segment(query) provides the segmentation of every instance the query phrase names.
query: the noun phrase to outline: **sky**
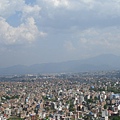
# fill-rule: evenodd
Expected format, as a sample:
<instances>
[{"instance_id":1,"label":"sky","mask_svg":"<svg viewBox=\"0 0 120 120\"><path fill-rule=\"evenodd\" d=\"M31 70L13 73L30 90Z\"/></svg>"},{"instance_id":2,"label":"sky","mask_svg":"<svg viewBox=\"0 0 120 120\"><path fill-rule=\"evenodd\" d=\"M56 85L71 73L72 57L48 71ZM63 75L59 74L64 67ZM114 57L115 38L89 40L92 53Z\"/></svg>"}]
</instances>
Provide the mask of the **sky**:
<instances>
[{"instance_id":1,"label":"sky","mask_svg":"<svg viewBox=\"0 0 120 120\"><path fill-rule=\"evenodd\" d=\"M14 65L30 65L35 64L55 62L59 62L71 60L78 60L88 58L102 54L111 54L120 55L120 0L0 0L0 67L6 67Z\"/></svg>"}]
</instances>

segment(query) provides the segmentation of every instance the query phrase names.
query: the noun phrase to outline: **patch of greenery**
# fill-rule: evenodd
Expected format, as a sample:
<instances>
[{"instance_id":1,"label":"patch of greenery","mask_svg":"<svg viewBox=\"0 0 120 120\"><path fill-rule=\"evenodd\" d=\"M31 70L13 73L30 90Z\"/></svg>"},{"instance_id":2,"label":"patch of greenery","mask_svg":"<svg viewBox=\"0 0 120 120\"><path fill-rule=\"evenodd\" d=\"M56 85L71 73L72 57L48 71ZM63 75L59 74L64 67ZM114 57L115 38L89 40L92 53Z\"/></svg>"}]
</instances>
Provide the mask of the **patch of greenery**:
<instances>
[{"instance_id":1,"label":"patch of greenery","mask_svg":"<svg viewBox=\"0 0 120 120\"><path fill-rule=\"evenodd\" d=\"M69 107L69 111L75 111L74 105L72 101L69 101L70 106Z\"/></svg>"},{"instance_id":2,"label":"patch of greenery","mask_svg":"<svg viewBox=\"0 0 120 120\"><path fill-rule=\"evenodd\" d=\"M9 96L7 95L5 96L6 95L2 96L1 100L7 100L14 99L18 99L19 97L19 95Z\"/></svg>"},{"instance_id":3,"label":"patch of greenery","mask_svg":"<svg viewBox=\"0 0 120 120\"><path fill-rule=\"evenodd\" d=\"M86 102L89 103L93 103L93 99L87 99Z\"/></svg>"},{"instance_id":4,"label":"patch of greenery","mask_svg":"<svg viewBox=\"0 0 120 120\"><path fill-rule=\"evenodd\" d=\"M16 117L12 117L8 119L6 120L24 120L24 119Z\"/></svg>"},{"instance_id":5,"label":"patch of greenery","mask_svg":"<svg viewBox=\"0 0 120 120\"><path fill-rule=\"evenodd\" d=\"M113 116L109 119L112 120L120 120L120 116Z\"/></svg>"}]
</instances>

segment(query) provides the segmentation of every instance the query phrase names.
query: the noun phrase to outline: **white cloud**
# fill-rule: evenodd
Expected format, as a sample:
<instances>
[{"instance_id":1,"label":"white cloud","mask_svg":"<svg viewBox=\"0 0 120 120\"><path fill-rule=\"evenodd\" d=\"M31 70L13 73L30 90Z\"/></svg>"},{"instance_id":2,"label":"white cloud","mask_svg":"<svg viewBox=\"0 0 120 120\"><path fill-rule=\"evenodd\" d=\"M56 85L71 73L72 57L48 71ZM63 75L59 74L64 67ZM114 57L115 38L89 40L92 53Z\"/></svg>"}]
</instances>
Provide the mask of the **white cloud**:
<instances>
[{"instance_id":1,"label":"white cloud","mask_svg":"<svg viewBox=\"0 0 120 120\"><path fill-rule=\"evenodd\" d=\"M79 34L80 40L80 44L84 45L85 46L93 48L91 47L95 46L98 46L98 48L115 49L120 49L120 33L119 35L120 31L120 28L118 27L107 27L109 28L97 29L93 28L85 30L79 33L81 34Z\"/></svg>"},{"instance_id":2,"label":"white cloud","mask_svg":"<svg viewBox=\"0 0 120 120\"><path fill-rule=\"evenodd\" d=\"M13 14L17 11L21 11L23 7L25 4L24 0L0 0L0 16L7 18L8 17Z\"/></svg>"},{"instance_id":3,"label":"white cloud","mask_svg":"<svg viewBox=\"0 0 120 120\"><path fill-rule=\"evenodd\" d=\"M63 7L61 6L68 7L69 5L69 0L44 0L45 2L50 4L51 6L58 7Z\"/></svg>"},{"instance_id":4,"label":"white cloud","mask_svg":"<svg viewBox=\"0 0 120 120\"><path fill-rule=\"evenodd\" d=\"M35 18L39 18L40 14L39 15L41 8L41 7L37 5L32 5L28 4L30 5L25 4L25 0L0 0L0 17L2 17L6 19L10 17L10 16L14 14L18 11L21 12L22 16L21 14L22 18L21 19L23 22L24 20L25 19L29 17L33 17L35 20Z\"/></svg>"},{"instance_id":5,"label":"white cloud","mask_svg":"<svg viewBox=\"0 0 120 120\"><path fill-rule=\"evenodd\" d=\"M28 18L29 17L40 18L40 10L41 10L40 6L36 5L32 6L28 5L26 5L23 7L22 14L22 19Z\"/></svg>"},{"instance_id":6,"label":"white cloud","mask_svg":"<svg viewBox=\"0 0 120 120\"><path fill-rule=\"evenodd\" d=\"M45 3L41 5L46 6L47 6L47 8L51 6L51 7L56 8L64 7L64 8L73 10L77 11L75 10L82 10L82 12L88 10L90 10L98 12L102 14L115 14L119 15L120 5L120 0L104 0L106 1L102 0L37 0L37 4L38 2L40 6L42 2L43 3ZM54 12L56 12L55 10Z\"/></svg>"},{"instance_id":7,"label":"white cloud","mask_svg":"<svg viewBox=\"0 0 120 120\"><path fill-rule=\"evenodd\" d=\"M65 49L69 52L75 51L75 49L76 49L71 41L65 41L64 46Z\"/></svg>"},{"instance_id":8,"label":"white cloud","mask_svg":"<svg viewBox=\"0 0 120 120\"><path fill-rule=\"evenodd\" d=\"M47 34L43 32L40 32L38 27L35 21L37 20L35 19L39 19L41 7L37 5L33 5L33 6L25 4L25 0L1 0L0 3L0 43L9 45L10 44L16 44L31 43L37 39L39 37L44 36ZM15 14L16 12L17 11L21 12L21 24L20 24L16 27L13 26L8 23L7 20L11 16ZM14 24L14 21L13 22Z\"/></svg>"},{"instance_id":9,"label":"white cloud","mask_svg":"<svg viewBox=\"0 0 120 120\"><path fill-rule=\"evenodd\" d=\"M99 27L105 27L109 26L120 25L119 23L120 15L119 13L120 9L120 0L81 0L37 0L37 4L41 7L41 18L45 27L48 27L56 30L57 29L61 29L66 30L64 29L69 29L74 26L80 27L78 28L80 29L84 29L96 26Z\"/></svg>"},{"instance_id":10,"label":"white cloud","mask_svg":"<svg viewBox=\"0 0 120 120\"><path fill-rule=\"evenodd\" d=\"M9 45L10 44L20 44L27 43L31 43L37 39L37 38L45 35L45 33L39 31L35 23L34 18L30 17L31 18L27 18L25 23L23 23L19 26L15 28L15 27L10 26L5 20L6 19L1 18L0 21L0 42L3 44Z\"/></svg>"},{"instance_id":11,"label":"white cloud","mask_svg":"<svg viewBox=\"0 0 120 120\"><path fill-rule=\"evenodd\" d=\"M71 34L72 34L70 28L73 28L73 33L77 33L79 28L81 30L79 37L81 38L80 40L80 44L91 47L97 45L106 46L109 48L113 48L117 46L119 47L120 46L116 43L119 43L119 28L117 31L117 28L113 26L119 26L120 24L116 22L119 19L114 20L114 18L120 18L120 13L119 15L120 7L120 0L66 0L36 0L37 2L33 5L29 4L25 4L25 0L1 0L0 3L0 16L4 19L0 19L0 38L1 38L0 42L6 44L19 44L27 42L27 43L31 43L36 40L39 36L44 36L45 34L44 32L40 32L39 30L42 25L42 29L44 29L49 32L52 29L56 33L63 34L65 30ZM21 13L21 20L22 24L18 25L18 27L14 27L9 24L6 20L9 16L13 15L16 11L20 11ZM65 46L68 51L74 51L75 49L75 44L74 47L72 42L65 42L64 48ZM109 18L111 21L109 24ZM74 26L78 26L75 29ZM97 25L98 29L95 28ZM36 21L38 22L40 23L36 23ZM59 33L59 29L60 29L60 33Z\"/></svg>"}]
</instances>

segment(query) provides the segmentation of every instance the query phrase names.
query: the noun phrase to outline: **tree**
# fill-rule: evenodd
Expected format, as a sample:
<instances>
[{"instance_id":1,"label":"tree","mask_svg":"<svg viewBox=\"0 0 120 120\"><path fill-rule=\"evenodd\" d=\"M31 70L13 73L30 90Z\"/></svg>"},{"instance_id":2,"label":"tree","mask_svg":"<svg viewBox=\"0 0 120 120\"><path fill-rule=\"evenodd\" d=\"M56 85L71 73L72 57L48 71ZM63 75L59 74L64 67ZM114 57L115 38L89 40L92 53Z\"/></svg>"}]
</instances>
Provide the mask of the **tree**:
<instances>
[{"instance_id":1,"label":"tree","mask_svg":"<svg viewBox=\"0 0 120 120\"><path fill-rule=\"evenodd\" d=\"M105 103L104 108L105 109L107 109L107 105Z\"/></svg>"}]
</instances>

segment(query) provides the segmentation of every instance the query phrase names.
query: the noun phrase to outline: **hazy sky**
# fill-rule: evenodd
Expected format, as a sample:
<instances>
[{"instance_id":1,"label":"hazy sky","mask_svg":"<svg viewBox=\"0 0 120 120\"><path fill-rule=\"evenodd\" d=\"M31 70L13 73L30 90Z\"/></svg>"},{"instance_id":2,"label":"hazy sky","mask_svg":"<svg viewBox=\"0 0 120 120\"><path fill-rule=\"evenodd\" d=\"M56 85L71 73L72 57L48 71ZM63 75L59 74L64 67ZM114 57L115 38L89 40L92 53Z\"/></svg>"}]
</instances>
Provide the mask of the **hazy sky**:
<instances>
[{"instance_id":1,"label":"hazy sky","mask_svg":"<svg viewBox=\"0 0 120 120\"><path fill-rule=\"evenodd\" d=\"M112 53L113 54L120 55L120 0L0 0L0 67L12 66L18 64L29 65L39 63L53 62L57 62L71 60L81 59L102 54Z\"/></svg>"}]
</instances>

